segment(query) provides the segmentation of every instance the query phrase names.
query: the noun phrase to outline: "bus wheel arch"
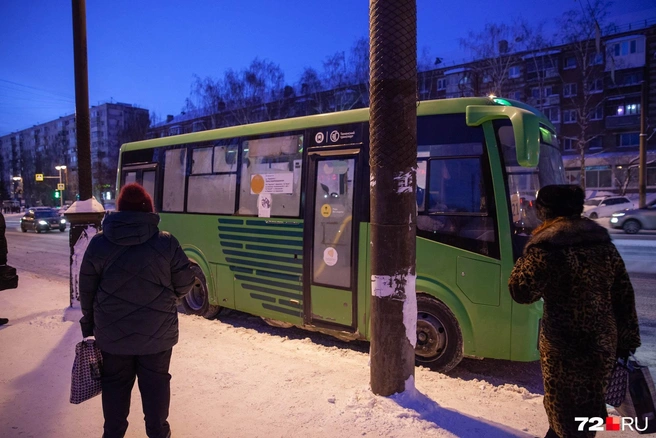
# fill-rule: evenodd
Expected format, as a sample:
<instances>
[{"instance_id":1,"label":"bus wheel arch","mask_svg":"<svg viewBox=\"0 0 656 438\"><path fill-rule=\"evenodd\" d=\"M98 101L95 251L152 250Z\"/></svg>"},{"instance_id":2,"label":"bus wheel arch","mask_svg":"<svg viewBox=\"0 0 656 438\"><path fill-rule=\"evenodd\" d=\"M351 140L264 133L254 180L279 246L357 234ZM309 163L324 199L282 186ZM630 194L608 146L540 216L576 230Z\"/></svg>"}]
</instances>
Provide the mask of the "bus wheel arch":
<instances>
[{"instance_id":1,"label":"bus wheel arch","mask_svg":"<svg viewBox=\"0 0 656 438\"><path fill-rule=\"evenodd\" d=\"M445 303L427 294L417 293L417 342L415 350L416 364L426 366L436 371L445 373L451 370L460 363L464 354L462 330L454 314Z\"/></svg>"},{"instance_id":2,"label":"bus wheel arch","mask_svg":"<svg viewBox=\"0 0 656 438\"><path fill-rule=\"evenodd\" d=\"M179 300L178 310L184 313L202 316L208 319L214 318L220 311L221 307L210 303L208 283L204 271L199 264L194 259L190 259L191 263L191 268L195 276L195 282L190 292Z\"/></svg>"}]
</instances>

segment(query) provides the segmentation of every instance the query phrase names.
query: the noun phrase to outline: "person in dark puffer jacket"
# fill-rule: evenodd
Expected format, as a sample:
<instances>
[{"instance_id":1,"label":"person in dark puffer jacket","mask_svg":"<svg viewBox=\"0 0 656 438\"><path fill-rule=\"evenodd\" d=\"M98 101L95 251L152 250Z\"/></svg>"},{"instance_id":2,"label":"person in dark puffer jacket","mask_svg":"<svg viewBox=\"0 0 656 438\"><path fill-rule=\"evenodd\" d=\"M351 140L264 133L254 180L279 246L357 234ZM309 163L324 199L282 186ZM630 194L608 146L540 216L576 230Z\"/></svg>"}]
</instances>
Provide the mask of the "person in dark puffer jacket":
<instances>
[{"instance_id":1,"label":"person in dark puffer jacket","mask_svg":"<svg viewBox=\"0 0 656 438\"><path fill-rule=\"evenodd\" d=\"M142 398L147 437L171 437L170 425L167 421L170 402L170 379L169 368L173 347L178 341L177 299L190 291L195 280L190 262L174 236L158 230L159 216L154 212L152 199L140 184L128 184L121 190L117 204L117 212L107 215L103 222L103 230L91 239L84 255L80 271L80 299L83 316L80 321L83 337L94 336L103 357L102 386L102 400L104 419L104 438L123 437L127 431L131 392L137 377Z\"/></svg>"}]
</instances>

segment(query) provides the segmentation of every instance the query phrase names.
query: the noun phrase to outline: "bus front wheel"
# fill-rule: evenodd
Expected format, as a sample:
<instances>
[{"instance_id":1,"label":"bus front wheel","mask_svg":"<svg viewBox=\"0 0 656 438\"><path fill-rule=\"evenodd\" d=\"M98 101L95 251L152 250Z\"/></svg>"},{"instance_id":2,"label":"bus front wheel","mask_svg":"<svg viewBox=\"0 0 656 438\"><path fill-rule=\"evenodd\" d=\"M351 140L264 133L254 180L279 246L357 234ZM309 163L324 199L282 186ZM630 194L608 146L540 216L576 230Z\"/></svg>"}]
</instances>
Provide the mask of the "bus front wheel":
<instances>
[{"instance_id":1,"label":"bus front wheel","mask_svg":"<svg viewBox=\"0 0 656 438\"><path fill-rule=\"evenodd\" d=\"M184 313L202 316L208 319L215 317L220 311L220 306L213 305L209 303L209 295L205 276L201 268L196 264L192 264L191 268L195 275L195 282L190 292L180 299L180 303L179 310Z\"/></svg>"},{"instance_id":2,"label":"bus front wheel","mask_svg":"<svg viewBox=\"0 0 656 438\"><path fill-rule=\"evenodd\" d=\"M457 320L449 308L443 303L433 298L417 294L417 301L418 316L417 321L417 342L415 350L416 364L426 366L438 372L446 373L459 364L463 356L463 343L462 334Z\"/></svg>"}]
</instances>

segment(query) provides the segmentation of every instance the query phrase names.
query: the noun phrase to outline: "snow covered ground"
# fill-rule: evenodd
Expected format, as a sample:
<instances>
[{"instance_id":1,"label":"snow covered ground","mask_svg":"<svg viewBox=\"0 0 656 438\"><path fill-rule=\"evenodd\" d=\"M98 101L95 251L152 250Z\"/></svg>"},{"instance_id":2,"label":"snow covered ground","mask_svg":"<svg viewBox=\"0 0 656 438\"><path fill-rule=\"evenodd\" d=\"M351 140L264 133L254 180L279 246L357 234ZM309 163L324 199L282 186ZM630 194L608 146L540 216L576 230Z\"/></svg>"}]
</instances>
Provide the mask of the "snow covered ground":
<instances>
[{"instance_id":1,"label":"snow covered ground","mask_svg":"<svg viewBox=\"0 0 656 438\"><path fill-rule=\"evenodd\" d=\"M349 437L362 436L385 437L524 437L543 436L548 426L543 407L538 364L467 360L447 376L421 368L416 369L416 391L388 398L373 395L370 390L367 343L346 344L328 337L292 329L269 328L256 318L233 312L211 321L188 315L180 315L180 342L174 349L172 364L172 398L170 420L174 437ZM70 373L74 355L74 345L81 340L79 308L68 308L69 284L61 279L39 275L39 265L17 266L20 276L19 289L0 291L0 316L10 317L10 324L0 327L0 437L70 438L100 436L103 423L99 396L78 406L69 403ZM138 391L135 387L127 437L144 437L145 433ZM636 432L612 432L611 437L637 436Z\"/></svg>"}]
</instances>

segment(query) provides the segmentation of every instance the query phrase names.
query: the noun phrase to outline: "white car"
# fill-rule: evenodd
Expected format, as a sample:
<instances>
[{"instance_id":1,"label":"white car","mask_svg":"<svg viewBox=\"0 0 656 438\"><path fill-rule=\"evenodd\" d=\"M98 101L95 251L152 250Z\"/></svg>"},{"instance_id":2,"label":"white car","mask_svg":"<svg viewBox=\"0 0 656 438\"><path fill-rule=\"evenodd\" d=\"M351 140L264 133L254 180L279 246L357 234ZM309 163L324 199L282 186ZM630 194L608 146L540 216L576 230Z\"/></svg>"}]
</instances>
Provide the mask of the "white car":
<instances>
[{"instance_id":1,"label":"white car","mask_svg":"<svg viewBox=\"0 0 656 438\"><path fill-rule=\"evenodd\" d=\"M592 219L596 219L600 217L608 217L618 211L635 208L634 203L629 198L622 196L608 196L606 197L594 197L589 199L584 202L584 206L583 215Z\"/></svg>"}]
</instances>

